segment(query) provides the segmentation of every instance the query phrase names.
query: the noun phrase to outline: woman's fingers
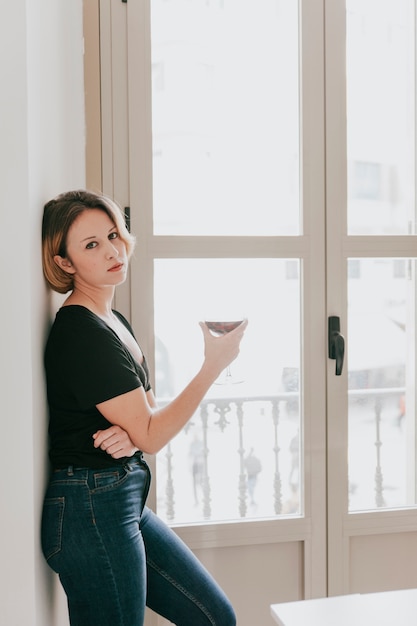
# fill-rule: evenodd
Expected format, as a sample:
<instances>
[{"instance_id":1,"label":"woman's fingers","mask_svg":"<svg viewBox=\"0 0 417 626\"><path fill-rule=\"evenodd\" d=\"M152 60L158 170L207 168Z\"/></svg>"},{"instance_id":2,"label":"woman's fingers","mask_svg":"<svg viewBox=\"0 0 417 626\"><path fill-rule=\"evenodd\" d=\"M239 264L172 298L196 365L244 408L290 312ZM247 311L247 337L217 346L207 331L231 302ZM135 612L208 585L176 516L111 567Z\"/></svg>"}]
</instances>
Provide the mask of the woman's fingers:
<instances>
[{"instance_id":1,"label":"woman's fingers","mask_svg":"<svg viewBox=\"0 0 417 626\"><path fill-rule=\"evenodd\" d=\"M93 434L94 446L96 448L100 448L105 451L114 458L120 458L124 456L132 456L137 450L126 431L116 425L114 425L104 430L100 430Z\"/></svg>"}]
</instances>

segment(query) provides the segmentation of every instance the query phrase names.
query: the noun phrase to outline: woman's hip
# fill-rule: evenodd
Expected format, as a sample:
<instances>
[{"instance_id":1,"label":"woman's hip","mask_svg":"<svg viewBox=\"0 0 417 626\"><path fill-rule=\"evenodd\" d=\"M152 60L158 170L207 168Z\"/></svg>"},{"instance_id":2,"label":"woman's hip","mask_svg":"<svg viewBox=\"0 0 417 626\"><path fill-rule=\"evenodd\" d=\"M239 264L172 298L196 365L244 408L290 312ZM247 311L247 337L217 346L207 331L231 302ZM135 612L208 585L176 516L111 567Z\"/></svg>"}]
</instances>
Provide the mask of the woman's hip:
<instances>
[{"instance_id":1,"label":"woman's hip","mask_svg":"<svg viewBox=\"0 0 417 626\"><path fill-rule=\"evenodd\" d=\"M97 470L71 467L53 473L46 491L43 505L41 531L42 547L45 557L48 561L75 543L83 549L91 550L95 544L100 545L108 541L128 542L139 534L139 524L149 488L150 476L147 466L142 464L132 464Z\"/></svg>"}]
</instances>

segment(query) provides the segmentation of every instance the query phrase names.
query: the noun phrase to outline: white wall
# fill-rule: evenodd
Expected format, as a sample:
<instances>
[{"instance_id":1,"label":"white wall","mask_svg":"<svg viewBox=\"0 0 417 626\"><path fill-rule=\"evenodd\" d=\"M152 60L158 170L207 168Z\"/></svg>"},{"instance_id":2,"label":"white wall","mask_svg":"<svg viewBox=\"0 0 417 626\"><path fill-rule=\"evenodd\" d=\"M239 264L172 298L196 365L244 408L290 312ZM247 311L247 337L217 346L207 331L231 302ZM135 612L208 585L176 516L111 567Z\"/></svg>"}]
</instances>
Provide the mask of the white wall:
<instances>
[{"instance_id":1,"label":"white wall","mask_svg":"<svg viewBox=\"0 0 417 626\"><path fill-rule=\"evenodd\" d=\"M52 306L42 278L40 251L40 234L43 203L58 192L85 185L83 72L82 37L82 0L13 0L2 4L0 19L0 209L1 213L0 278L2 290L1 300L0 397L1 416L0 459L0 552L1 574L0 597L0 624L11 626L60 626L67 621L58 617L63 598L57 591L56 583L40 553L39 542L40 510L46 475L46 417L42 360L42 351Z\"/></svg>"}]
</instances>

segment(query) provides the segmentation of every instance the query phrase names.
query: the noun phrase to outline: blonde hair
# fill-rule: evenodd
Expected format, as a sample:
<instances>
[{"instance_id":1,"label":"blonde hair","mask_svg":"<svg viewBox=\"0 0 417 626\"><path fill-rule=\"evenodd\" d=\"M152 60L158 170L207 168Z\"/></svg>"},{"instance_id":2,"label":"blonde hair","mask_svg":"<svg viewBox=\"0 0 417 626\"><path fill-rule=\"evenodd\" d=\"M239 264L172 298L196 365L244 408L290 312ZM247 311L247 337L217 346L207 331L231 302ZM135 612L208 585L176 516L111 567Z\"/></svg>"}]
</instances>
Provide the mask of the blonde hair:
<instances>
[{"instance_id":1,"label":"blonde hair","mask_svg":"<svg viewBox=\"0 0 417 626\"><path fill-rule=\"evenodd\" d=\"M104 195L84 190L77 190L63 193L46 203L44 207L42 226L42 253L43 273L48 284L56 292L64 294L74 288L73 275L67 273L57 265L54 259L56 255L66 258L67 254L66 244L69 230L76 218L85 211L91 209L98 209L104 211L109 217L117 228L120 238L126 245L128 259L132 255L135 244L135 238L129 232L126 226L123 213L117 203Z\"/></svg>"}]
</instances>

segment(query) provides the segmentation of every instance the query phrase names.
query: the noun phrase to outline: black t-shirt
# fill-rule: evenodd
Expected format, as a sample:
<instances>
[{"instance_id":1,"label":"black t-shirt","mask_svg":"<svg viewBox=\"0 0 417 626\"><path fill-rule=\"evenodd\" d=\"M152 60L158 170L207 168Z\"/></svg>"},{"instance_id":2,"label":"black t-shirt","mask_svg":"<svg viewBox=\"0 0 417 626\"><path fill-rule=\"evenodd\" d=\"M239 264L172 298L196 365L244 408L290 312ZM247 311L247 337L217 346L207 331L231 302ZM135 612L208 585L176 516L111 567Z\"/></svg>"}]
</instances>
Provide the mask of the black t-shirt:
<instances>
[{"instance_id":1,"label":"black t-shirt","mask_svg":"<svg viewBox=\"0 0 417 626\"><path fill-rule=\"evenodd\" d=\"M104 451L94 448L92 435L99 429L104 430L112 425L98 410L95 405L143 386L146 392L150 389L149 374L145 358L140 365L113 330L99 317L83 306L71 305L60 309L51 328L45 351L45 366L49 415L50 460L54 468L61 468L71 465L78 467L103 468L120 464L123 460L116 460ZM127 320L118 312L114 312L134 337L133 332Z\"/></svg>"}]
</instances>

